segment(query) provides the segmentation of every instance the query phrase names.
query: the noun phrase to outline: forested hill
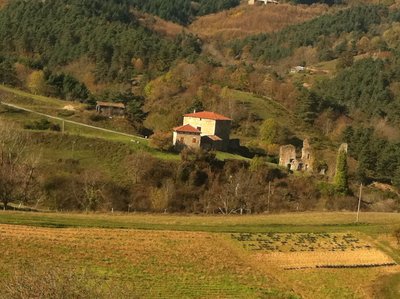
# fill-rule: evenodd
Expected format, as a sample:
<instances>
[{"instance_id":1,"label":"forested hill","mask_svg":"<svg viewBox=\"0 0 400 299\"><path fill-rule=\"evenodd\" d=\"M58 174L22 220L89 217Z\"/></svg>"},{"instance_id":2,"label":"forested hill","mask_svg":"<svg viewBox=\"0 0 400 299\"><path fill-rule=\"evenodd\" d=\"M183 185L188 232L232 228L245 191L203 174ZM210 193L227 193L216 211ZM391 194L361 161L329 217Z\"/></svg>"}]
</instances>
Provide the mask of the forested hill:
<instances>
[{"instance_id":1,"label":"forested hill","mask_svg":"<svg viewBox=\"0 0 400 299\"><path fill-rule=\"evenodd\" d=\"M232 48L236 56L240 55L244 49L249 49L251 56L256 60L267 62L275 61L292 55L295 49L308 46L317 47L321 61L332 59L333 55L327 58L332 45L339 36L346 33L352 33L360 35L366 32L375 25L380 24L389 20L396 20L396 14L389 14L388 8L384 6L366 6L368 5L349 8L338 12L334 14L326 14L299 25L290 26L276 33L270 34L262 34L248 37L242 40L238 40L232 43Z\"/></svg>"},{"instance_id":2,"label":"forested hill","mask_svg":"<svg viewBox=\"0 0 400 299\"><path fill-rule=\"evenodd\" d=\"M169 40L141 26L130 12L131 4L129 0L64 0L30 1L17 0L9 3L5 8L0 11L0 41L2 45L0 55L10 56L14 59L26 59L28 64L32 67L39 68L47 67L51 68L66 64L83 56L87 57L96 64L96 78L100 81L128 80L135 74L135 68L132 61L139 61L140 68L155 72L166 71L174 60L196 54L200 50L197 39L191 36L180 35L174 40Z\"/></svg>"}]
</instances>

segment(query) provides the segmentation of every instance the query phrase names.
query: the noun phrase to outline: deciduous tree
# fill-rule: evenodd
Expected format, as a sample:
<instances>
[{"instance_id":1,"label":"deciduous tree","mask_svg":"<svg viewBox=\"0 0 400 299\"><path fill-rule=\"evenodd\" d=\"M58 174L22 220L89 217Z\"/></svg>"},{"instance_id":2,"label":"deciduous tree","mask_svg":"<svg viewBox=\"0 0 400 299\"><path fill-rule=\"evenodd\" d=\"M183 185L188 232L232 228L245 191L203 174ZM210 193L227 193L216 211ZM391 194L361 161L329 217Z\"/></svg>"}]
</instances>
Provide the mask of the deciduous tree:
<instances>
[{"instance_id":1,"label":"deciduous tree","mask_svg":"<svg viewBox=\"0 0 400 299\"><path fill-rule=\"evenodd\" d=\"M27 86L30 91L35 94L45 94L47 91L47 86L44 72L40 70L31 73L28 77L27 82Z\"/></svg>"}]
</instances>

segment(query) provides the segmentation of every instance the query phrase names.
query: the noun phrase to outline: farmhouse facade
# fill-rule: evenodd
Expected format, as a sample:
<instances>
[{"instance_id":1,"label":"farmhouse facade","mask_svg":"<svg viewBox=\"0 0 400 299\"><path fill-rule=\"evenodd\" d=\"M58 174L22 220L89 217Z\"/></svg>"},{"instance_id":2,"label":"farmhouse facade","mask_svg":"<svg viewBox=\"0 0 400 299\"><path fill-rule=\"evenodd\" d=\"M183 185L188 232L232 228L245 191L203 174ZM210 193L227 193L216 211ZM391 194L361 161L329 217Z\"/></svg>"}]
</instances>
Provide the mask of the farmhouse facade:
<instances>
[{"instance_id":1,"label":"farmhouse facade","mask_svg":"<svg viewBox=\"0 0 400 299\"><path fill-rule=\"evenodd\" d=\"M303 140L303 147L301 152L301 156L298 156L296 150L295 146L291 145L286 145L281 147L280 150L279 165L287 168L292 171L303 171L312 172L314 164L314 156L312 148L309 143L308 139Z\"/></svg>"},{"instance_id":2,"label":"farmhouse facade","mask_svg":"<svg viewBox=\"0 0 400 299\"><path fill-rule=\"evenodd\" d=\"M104 102L98 101L96 104L96 111L107 116L124 116L126 111L126 108L125 104L121 103Z\"/></svg>"},{"instance_id":3,"label":"farmhouse facade","mask_svg":"<svg viewBox=\"0 0 400 299\"><path fill-rule=\"evenodd\" d=\"M183 125L173 129L173 145L178 149L185 147L196 149L200 148L218 150L224 151L228 150L230 141L231 119L215 112L203 111L201 112L196 112L184 115L183 121Z\"/></svg>"}]
</instances>

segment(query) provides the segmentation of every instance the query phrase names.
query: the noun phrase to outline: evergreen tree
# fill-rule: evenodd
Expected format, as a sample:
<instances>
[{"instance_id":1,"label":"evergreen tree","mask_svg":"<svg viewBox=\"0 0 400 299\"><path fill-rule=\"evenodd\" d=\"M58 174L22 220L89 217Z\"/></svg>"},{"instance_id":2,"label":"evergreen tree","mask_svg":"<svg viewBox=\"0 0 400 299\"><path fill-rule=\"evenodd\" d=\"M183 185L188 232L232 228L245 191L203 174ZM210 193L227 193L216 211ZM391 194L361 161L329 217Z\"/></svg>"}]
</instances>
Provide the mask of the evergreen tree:
<instances>
[{"instance_id":1,"label":"evergreen tree","mask_svg":"<svg viewBox=\"0 0 400 299\"><path fill-rule=\"evenodd\" d=\"M148 115L142 110L144 103L144 98L139 96L135 97L133 97L127 104L127 110L128 120L134 124L142 123L146 117Z\"/></svg>"},{"instance_id":2,"label":"evergreen tree","mask_svg":"<svg viewBox=\"0 0 400 299\"><path fill-rule=\"evenodd\" d=\"M2 60L0 56L0 83L4 84L13 85L17 84L19 82L18 81L15 69L11 61L10 61L6 59Z\"/></svg>"},{"instance_id":3,"label":"evergreen tree","mask_svg":"<svg viewBox=\"0 0 400 299\"><path fill-rule=\"evenodd\" d=\"M371 170L371 171L375 170L377 161L376 156L377 156L376 153L371 150L370 145L365 145L367 146L364 146L358 156L359 166L365 169L366 170Z\"/></svg>"},{"instance_id":4,"label":"evergreen tree","mask_svg":"<svg viewBox=\"0 0 400 299\"><path fill-rule=\"evenodd\" d=\"M367 169L365 161L365 159L361 159L358 161L358 165L356 171L356 177L359 183L361 183L364 185L368 184L367 183Z\"/></svg>"},{"instance_id":5,"label":"evergreen tree","mask_svg":"<svg viewBox=\"0 0 400 299\"><path fill-rule=\"evenodd\" d=\"M336 192L339 194L345 195L348 194L349 190L348 185L348 175L347 154L347 150L341 147L338 153L337 159L336 172L334 181Z\"/></svg>"},{"instance_id":6,"label":"evergreen tree","mask_svg":"<svg viewBox=\"0 0 400 299\"><path fill-rule=\"evenodd\" d=\"M307 89L303 88L299 98L298 99L297 110L299 117L309 124L313 124L315 119L316 119L318 110L319 103L319 99L317 95L313 92L308 91Z\"/></svg>"},{"instance_id":7,"label":"evergreen tree","mask_svg":"<svg viewBox=\"0 0 400 299\"><path fill-rule=\"evenodd\" d=\"M186 111L186 113L191 113L195 111L198 112L204 111L205 109L204 104L198 99L196 99L192 104Z\"/></svg>"}]
</instances>

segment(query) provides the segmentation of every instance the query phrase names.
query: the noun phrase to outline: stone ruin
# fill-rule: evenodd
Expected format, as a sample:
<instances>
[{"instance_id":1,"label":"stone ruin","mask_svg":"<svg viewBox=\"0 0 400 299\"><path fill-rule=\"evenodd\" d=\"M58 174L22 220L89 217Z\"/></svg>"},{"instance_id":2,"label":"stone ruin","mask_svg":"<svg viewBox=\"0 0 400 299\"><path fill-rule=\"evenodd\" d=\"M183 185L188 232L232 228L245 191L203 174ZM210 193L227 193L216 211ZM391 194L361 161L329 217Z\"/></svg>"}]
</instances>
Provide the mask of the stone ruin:
<instances>
[{"instance_id":1,"label":"stone ruin","mask_svg":"<svg viewBox=\"0 0 400 299\"><path fill-rule=\"evenodd\" d=\"M338 151L339 153L343 151L346 153L348 153L348 144L346 143L342 143L340 146Z\"/></svg>"},{"instance_id":2,"label":"stone ruin","mask_svg":"<svg viewBox=\"0 0 400 299\"><path fill-rule=\"evenodd\" d=\"M297 154L295 146L289 145L281 146L280 149L279 165L285 167L291 171L301 171L312 172L314 164L314 156L312 148L309 143L308 139L303 140L303 147L301 151L301 156Z\"/></svg>"}]
</instances>

